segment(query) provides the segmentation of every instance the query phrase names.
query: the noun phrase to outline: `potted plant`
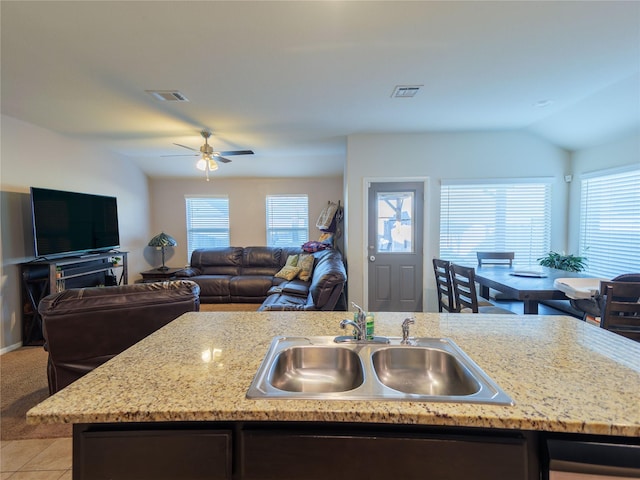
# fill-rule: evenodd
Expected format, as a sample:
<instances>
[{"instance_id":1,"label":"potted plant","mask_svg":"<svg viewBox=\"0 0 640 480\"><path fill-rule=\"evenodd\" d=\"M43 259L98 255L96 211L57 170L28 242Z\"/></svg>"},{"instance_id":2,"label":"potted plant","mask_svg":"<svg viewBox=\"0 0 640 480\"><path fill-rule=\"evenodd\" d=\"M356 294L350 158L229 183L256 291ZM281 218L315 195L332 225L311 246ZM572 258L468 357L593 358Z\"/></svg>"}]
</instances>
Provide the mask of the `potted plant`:
<instances>
[{"instance_id":1,"label":"potted plant","mask_svg":"<svg viewBox=\"0 0 640 480\"><path fill-rule=\"evenodd\" d=\"M578 272L583 271L586 267L585 262L586 258L569 254L569 255L562 254L552 251L545 256L537 259L540 265L561 270L573 272Z\"/></svg>"}]
</instances>

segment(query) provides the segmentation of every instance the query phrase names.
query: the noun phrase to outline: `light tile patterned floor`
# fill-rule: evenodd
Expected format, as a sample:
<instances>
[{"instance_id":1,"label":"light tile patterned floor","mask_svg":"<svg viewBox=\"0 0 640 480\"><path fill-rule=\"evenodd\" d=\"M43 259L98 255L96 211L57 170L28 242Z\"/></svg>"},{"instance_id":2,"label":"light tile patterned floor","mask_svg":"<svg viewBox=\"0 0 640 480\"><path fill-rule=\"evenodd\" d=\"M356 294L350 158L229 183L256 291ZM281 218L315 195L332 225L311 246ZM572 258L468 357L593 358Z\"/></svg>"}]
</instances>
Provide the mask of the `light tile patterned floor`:
<instances>
[{"instance_id":1,"label":"light tile patterned floor","mask_svg":"<svg viewBox=\"0 0 640 480\"><path fill-rule=\"evenodd\" d=\"M71 480L72 454L72 438L59 438L57 439L43 439L2 441L0 448L0 463L1 469L0 480Z\"/></svg>"}]
</instances>

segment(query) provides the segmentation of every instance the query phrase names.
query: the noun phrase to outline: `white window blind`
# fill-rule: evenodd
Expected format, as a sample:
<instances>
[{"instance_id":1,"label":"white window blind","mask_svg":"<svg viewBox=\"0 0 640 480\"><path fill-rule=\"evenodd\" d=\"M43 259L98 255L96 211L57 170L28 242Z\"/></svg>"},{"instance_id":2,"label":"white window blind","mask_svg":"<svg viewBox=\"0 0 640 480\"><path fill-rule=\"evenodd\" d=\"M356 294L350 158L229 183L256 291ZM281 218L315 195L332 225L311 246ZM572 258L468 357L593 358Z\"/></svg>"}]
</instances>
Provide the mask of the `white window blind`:
<instances>
[{"instance_id":1,"label":"white window blind","mask_svg":"<svg viewBox=\"0 0 640 480\"><path fill-rule=\"evenodd\" d=\"M586 257L587 273L606 278L612 278L621 274L640 272L640 168L628 169L601 172L583 176L581 180L580 234L579 250L580 255Z\"/></svg>"},{"instance_id":2,"label":"white window blind","mask_svg":"<svg viewBox=\"0 0 640 480\"><path fill-rule=\"evenodd\" d=\"M229 220L229 200L227 196L217 196L213 197L185 197L186 203L186 212L188 261L190 261L193 250L200 248L217 247L225 247L230 245Z\"/></svg>"},{"instance_id":3,"label":"white window blind","mask_svg":"<svg viewBox=\"0 0 640 480\"><path fill-rule=\"evenodd\" d=\"M308 241L308 199L307 195L271 195L266 197L266 215L267 237L267 245L278 247L300 246L304 243Z\"/></svg>"},{"instance_id":4,"label":"white window blind","mask_svg":"<svg viewBox=\"0 0 640 480\"><path fill-rule=\"evenodd\" d=\"M547 253L550 247L550 207L551 185L549 179L534 179L522 180L512 180L486 181L488 183L443 181L441 188L440 233L440 258L454 262L472 266L477 264L476 251L515 251L515 265L537 265L536 259Z\"/></svg>"}]
</instances>

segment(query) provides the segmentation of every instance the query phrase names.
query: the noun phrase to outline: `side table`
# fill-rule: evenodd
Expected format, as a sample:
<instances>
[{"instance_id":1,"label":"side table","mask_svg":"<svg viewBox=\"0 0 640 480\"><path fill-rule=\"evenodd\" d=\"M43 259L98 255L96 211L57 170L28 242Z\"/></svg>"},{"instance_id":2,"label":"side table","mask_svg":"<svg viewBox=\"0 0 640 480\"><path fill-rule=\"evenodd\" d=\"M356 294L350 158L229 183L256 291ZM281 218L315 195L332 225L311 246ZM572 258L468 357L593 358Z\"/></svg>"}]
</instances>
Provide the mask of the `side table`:
<instances>
[{"instance_id":1,"label":"side table","mask_svg":"<svg viewBox=\"0 0 640 480\"><path fill-rule=\"evenodd\" d=\"M142 272L141 273L142 278L141 282L144 283L160 282L164 281L173 280L176 278L176 273L182 271L184 268L171 268L164 270L154 269Z\"/></svg>"}]
</instances>

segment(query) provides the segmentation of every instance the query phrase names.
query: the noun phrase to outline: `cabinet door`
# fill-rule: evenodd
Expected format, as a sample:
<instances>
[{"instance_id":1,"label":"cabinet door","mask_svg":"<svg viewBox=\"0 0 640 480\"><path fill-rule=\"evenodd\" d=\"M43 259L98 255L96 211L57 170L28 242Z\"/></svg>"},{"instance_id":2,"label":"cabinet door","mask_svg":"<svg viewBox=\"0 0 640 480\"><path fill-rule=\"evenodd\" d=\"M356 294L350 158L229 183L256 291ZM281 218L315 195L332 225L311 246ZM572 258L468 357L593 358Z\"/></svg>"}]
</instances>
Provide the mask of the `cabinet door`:
<instances>
[{"instance_id":1,"label":"cabinet door","mask_svg":"<svg viewBox=\"0 0 640 480\"><path fill-rule=\"evenodd\" d=\"M218 430L159 430L148 431L85 431L74 437L73 468L73 480L152 480L192 480L199 479L223 480L232 478L231 459L231 432Z\"/></svg>"},{"instance_id":2,"label":"cabinet door","mask_svg":"<svg viewBox=\"0 0 640 480\"><path fill-rule=\"evenodd\" d=\"M240 470L242 479L283 479L318 480L347 478L351 479L456 480L494 480L498 479L519 480L528 479L526 442L523 438L461 435L408 435L394 436L387 433L378 435L370 432L363 434L334 435L291 432L244 431L241 436Z\"/></svg>"}]
</instances>

